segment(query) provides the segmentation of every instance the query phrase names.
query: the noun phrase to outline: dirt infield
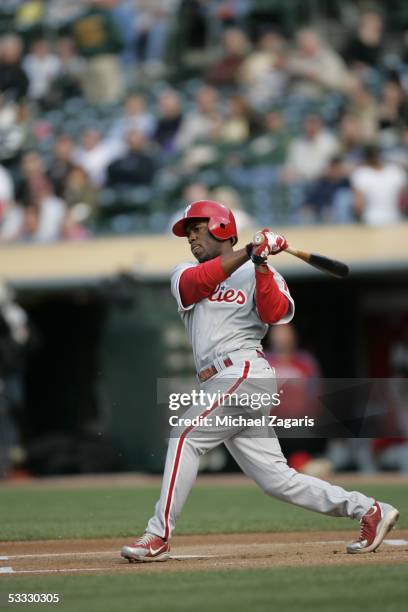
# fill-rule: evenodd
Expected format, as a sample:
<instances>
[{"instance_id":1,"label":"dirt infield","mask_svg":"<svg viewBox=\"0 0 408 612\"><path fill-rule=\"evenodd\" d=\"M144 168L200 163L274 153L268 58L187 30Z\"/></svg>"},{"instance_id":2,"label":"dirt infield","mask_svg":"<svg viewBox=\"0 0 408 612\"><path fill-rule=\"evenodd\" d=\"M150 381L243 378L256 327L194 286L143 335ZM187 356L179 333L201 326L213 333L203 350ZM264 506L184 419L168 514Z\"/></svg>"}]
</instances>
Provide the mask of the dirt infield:
<instances>
[{"instance_id":1,"label":"dirt infield","mask_svg":"<svg viewBox=\"0 0 408 612\"><path fill-rule=\"evenodd\" d=\"M2 488L9 488L30 487L37 488L55 486L70 489L111 486L137 487L142 486L161 486L162 476L128 472L130 473L82 475L45 477L32 477L20 478L1 482ZM318 477L325 478L334 484L351 486L352 485L385 484L408 485L408 475L395 472L364 474L353 473L319 474ZM207 485L218 487L239 486L258 487L255 483L241 472L231 474L199 474L195 486Z\"/></svg>"},{"instance_id":2,"label":"dirt infield","mask_svg":"<svg viewBox=\"0 0 408 612\"><path fill-rule=\"evenodd\" d=\"M111 574L121 572L171 572L250 568L266 568L282 566L341 565L389 565L408 563L408 530L396 530L391 532L377 553L362 555L348 555L345 551L345 543L354 535L344 531L322 532L306 532L188 536L178 536L173 539L171 553L173 558L163 563L129 563L120 557L118 552L124 543L123 539L73 540L58 540L0 543L0 574L8 576L52 574L104 573Z\"/></svg>"}]
</instances>

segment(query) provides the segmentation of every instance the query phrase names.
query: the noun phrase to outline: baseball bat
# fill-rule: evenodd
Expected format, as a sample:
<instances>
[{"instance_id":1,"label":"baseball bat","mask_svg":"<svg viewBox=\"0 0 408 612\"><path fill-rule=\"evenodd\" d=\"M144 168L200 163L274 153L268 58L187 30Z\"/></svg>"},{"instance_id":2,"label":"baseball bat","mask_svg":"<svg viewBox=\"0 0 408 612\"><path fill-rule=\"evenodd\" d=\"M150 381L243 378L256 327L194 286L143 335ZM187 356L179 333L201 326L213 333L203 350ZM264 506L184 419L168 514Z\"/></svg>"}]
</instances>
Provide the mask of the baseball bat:
<instances>
[{"instance_id":1,"label":"baseball bat","mask_svg":"<svg viewBox=\"0 0 408 612\"><path fill-rule=\"evenodd\" d=\"M338 278L346 278L349 273L349 268L345 263L320 255L299 250L288 246L284 251L300 259L319 270L330 274ZM262 233L258 232L254 237L253 244L260 244L264 238Z\"/></svg>"}]
</instances>

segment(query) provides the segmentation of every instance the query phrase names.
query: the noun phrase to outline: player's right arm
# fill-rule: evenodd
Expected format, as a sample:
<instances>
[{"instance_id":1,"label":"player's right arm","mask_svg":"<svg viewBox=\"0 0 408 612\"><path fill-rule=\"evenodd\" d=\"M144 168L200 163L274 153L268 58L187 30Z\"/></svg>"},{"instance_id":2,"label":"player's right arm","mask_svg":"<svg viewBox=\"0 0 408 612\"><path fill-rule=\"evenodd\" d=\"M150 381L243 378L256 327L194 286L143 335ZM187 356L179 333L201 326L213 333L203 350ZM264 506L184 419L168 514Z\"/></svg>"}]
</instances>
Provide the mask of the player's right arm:
<instances>
[{"instance_id":1,"label":"player's right arm","mask_svg":"<svg viewBox=\"0 0 408 612\"><path fill-rule=\"evenodd\" d=\"M228 252L211 260L194 266L188 267L181 271L178 281L178 292L181 302L181 306L185 309L208 297L213 293L217 286L229 277L232 273L249 260L249 257L246 249Z\"/></svg>"}]
</instances>

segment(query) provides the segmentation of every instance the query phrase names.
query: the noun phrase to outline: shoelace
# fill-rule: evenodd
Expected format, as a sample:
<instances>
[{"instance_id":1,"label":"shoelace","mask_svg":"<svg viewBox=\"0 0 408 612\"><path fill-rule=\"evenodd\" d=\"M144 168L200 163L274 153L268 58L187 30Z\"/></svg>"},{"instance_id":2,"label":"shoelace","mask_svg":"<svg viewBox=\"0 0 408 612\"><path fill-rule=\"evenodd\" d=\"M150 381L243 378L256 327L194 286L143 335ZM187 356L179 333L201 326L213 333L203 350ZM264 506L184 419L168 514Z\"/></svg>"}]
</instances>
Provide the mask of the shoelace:
<instances>
[{"instance_id":1,"label":"shoelace","mask_svg":"<svg viewBox=\"0 0 408 612\"><path fill-rule=\"evenodd\" d=\"M360 522L360 532L359 541L368 540L370 535L370 525L369 516L368 518L362 517L361 521Z\"/></svg>"},{"instance_id":2,"label":"shoelace","mask_svg":"<svg viewBox=\"0 0 408 612\"><path fill-rule=\"evenodd\" d=\"M157 536L153 535L155 534L148 533L146 532L145 534L138 539L137 539L135 543L139 545L141 545L150 544Z\"/></svg>"},{"instance_id":3,"label":"shoelace","mask_svg":"<svg viewBox=\"0 0 408 612\"><path fill-rule=\"evenodd\" d=\"M361 542L367 539L366 534L368 530L367 529L368 526L364 520L365 519L361 519L360 526L360 532L358 540L359 541Z\"/></svg>"}]
</instances>

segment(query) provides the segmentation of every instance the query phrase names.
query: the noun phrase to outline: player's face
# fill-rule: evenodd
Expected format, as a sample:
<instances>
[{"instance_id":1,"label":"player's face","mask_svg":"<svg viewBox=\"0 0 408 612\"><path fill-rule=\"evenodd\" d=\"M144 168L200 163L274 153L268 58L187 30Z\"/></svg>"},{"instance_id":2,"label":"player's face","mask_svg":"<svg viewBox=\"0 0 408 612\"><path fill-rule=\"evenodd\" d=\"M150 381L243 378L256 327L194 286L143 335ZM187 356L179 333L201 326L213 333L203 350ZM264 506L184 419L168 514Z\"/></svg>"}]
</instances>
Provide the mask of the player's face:
<instances>
[{"instance_id":1,"label":"player's face","mask_svg":"<svg viewBox=\"0 0 408 612\"><path fill-rule=\"evenodd\" d=\"M208 231L208 220L193 220L186 224L186 233L188 241L189 242L191 251L196 259L201 263L212 259L218 256L221 252L221 242L216 240Z\"/></svg>"}]
</instances>

